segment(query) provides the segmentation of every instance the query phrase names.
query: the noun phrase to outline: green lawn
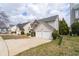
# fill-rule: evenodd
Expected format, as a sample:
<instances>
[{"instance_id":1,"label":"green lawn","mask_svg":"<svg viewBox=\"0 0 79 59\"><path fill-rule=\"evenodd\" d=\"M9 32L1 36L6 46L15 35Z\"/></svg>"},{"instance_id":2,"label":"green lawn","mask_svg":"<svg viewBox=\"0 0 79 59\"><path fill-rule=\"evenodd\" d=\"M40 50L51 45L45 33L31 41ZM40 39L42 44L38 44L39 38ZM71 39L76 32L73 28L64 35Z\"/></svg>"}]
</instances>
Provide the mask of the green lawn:
<instances>
[{"instance_id":1,"label":"green lawn","mask_svg":"<svg viewBox=\"0 0 79 59\"><path fill-rule=\"evenodd\" d=\"M79 55L79 37L75 36L77 37L64 36L63 41L61 46L58 46L58 38L57 40L53 40L53 41L39 46L34 48L32 48L21 53L17 54L17 56L74 56L75 54L75 56Z\"/></svg>"},{"instance_id":2,"label":"green lawn","mask_svg":"<svg viewBox=\"0 0 79 59\"><path fill-rule=\"evenodd\" d=\"M10 35L7 34L3 35L5 34L1 35L0 35L4 40L11 39L18 39L29 38L25 35L12 35L8 34Z\"/></svg>"}]
</instances>

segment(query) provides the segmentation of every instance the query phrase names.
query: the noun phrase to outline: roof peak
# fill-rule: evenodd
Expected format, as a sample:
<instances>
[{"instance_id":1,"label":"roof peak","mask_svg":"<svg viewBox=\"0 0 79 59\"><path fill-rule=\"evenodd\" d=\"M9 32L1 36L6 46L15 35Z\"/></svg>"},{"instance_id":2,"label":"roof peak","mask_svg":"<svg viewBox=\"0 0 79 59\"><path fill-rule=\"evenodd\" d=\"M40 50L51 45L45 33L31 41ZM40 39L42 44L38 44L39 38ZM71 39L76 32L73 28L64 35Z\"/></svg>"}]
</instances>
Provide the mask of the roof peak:
<instances>
[{"instance_id":1,"label":"roof peak","mask_svg":"<svg viewBox=\"0 0 79 59\"><path fill-rule=\"evenodd\" d=\"M54 20L60 16L56 15L53 15L55 16L51 16L44 18L39 19L39 21L56 21Z\"/></svg>"}]
</instances>

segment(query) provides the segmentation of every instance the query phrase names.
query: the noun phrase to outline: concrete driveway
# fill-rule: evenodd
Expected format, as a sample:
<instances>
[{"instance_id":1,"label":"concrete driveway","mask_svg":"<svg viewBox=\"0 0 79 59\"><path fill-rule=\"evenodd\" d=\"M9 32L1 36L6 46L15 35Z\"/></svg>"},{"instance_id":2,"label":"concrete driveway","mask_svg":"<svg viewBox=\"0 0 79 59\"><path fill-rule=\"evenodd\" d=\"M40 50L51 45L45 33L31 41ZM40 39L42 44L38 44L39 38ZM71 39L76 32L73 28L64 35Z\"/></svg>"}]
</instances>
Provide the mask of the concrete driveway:
<instances>
[{"instance_id":1,"label":"concrete driveway","mask_svg":"<svg viewBox=\"0 0 79 59\"><path fill-rule=\"evenodd\" d=\"M29 49L37 46L51 41L52 40L42 39L33 38L29 38L27 39L12 39L6 40L5 39L5 43L1 43L4 42L4 41L0 41L0 47L3 47L1 48L0 49L0 55L5 55L3 56L7 55L11 55L9 56L15 55L25 50L28 50ZM6 44L7 44L7 45L6 46ZM7 48L8 48L8 49L7 50Z\"/></svg>"}]
</instances>

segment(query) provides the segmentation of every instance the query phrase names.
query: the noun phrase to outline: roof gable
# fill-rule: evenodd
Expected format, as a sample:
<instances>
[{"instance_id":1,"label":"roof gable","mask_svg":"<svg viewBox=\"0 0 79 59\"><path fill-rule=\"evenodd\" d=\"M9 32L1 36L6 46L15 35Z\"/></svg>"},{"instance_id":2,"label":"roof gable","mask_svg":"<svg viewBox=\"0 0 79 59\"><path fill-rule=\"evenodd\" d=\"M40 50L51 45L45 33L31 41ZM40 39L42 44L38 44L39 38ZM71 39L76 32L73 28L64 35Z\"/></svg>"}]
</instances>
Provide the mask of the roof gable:
<instances>
[{"instance_id":1,"label":"roof gable","mask_svg":"<svg viewBox=\"0 0 79 59\"><path fill-rule=\"evenodd\" d=\"M44 22L40 22L42 23L39 23L37 27L33 29L36 31L53 31L55 29L48 24Z\"/></svg>"}]
</instances>

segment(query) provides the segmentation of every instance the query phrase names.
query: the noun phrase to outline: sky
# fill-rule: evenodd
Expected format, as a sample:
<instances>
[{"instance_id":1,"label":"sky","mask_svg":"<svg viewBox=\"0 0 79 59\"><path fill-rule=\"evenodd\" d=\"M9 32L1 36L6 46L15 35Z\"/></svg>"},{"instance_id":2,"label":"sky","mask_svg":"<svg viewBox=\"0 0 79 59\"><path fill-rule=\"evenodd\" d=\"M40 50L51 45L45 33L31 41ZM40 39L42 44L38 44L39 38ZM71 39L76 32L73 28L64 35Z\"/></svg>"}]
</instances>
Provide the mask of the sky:
<instances>
[{"instance_id":1,"label":"sky","mask_svg":"<svg viewBox=\"0 0 79 59\"><path fill-rule=\"evenodd\" d=\"M1 3L0 5L0 9L1 11L5 11L9 17L11 24L23 23L29 21L36 19L44 18L47 17L57 15L59 15L60 19L64 18L66 21L69 27L70 23L70 14L69 16L70 13L70 9L69 11L70 7L70 4L66 3Z\"/></svg>"}]
</instances>

